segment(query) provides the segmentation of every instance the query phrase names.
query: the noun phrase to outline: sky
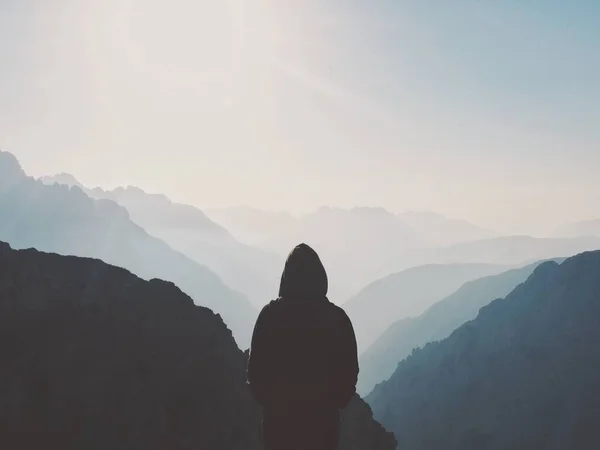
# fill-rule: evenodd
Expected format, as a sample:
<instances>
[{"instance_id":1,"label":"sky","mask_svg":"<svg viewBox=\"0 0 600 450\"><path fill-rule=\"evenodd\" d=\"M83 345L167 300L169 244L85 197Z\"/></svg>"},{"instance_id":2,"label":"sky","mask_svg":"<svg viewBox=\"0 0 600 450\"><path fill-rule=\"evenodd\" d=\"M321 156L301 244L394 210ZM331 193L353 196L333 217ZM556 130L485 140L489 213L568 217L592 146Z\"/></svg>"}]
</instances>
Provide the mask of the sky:
<instances>
[{"instance_id":1,"label":"sky","mask_svg":"<svg viewBox=\"0 0 600 450\"><path fill-rule=\"evenodd\" d=\"M0 148L14 153L31 176L68 172L89 186L135 185L203 208L242 205L304 213L320 206L383 206L391 211L430 210L504 232L542 234L566 223L600 216L600 10L596 0L457 0L453 1L351 0L102 0L0 0Z\"/></svg>"}]
</instances>

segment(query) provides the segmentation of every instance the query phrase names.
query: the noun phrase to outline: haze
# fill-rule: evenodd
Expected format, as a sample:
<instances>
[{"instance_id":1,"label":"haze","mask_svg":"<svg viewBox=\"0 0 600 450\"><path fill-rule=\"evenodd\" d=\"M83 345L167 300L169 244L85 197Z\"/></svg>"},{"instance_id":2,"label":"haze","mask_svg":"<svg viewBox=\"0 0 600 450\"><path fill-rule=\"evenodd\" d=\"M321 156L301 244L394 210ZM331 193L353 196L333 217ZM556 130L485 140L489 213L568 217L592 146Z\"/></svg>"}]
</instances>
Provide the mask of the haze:
<instances>
[{"instance_id":1,"label":"haze","mask_svg":"<svg viewBox=\"0 0 600 450\"><path fill-rule=\"evenodd\" d=\"M241 205L300 213L322 206L381 206L393 212L425 210L467 220L496 232L544 235L564 224L600 216L600 129L600 52L599 3L591 1L417 2L375 0L370 2L320 2L139 0L1 0L0 11L0 147L15 154L29 175L39 176L63 172L73 173L85 186L110 188L129 184L204 208Z\"/></svg>"}]
</instances>

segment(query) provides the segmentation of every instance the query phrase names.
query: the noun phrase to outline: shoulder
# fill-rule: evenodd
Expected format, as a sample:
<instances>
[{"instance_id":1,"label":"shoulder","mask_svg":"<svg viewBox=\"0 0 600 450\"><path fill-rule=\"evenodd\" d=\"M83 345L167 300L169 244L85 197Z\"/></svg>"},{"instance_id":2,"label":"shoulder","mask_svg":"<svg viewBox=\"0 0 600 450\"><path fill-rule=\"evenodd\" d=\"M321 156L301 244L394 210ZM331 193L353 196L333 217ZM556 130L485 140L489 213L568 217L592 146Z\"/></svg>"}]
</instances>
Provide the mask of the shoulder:
<instances>
[{"instance_id":1,"label":"shoulder","mask_svg":"<svg viewBox=\"0 0 600 450\"><path fill-rule=\"evenodd\" d=\"M349 317L343 308L330 302L329 301L330 307L334 315L345 325L350 324L351 322Z\"/></svg>"},{"instance_id":2,"label":"shoulder","mask_svg":"<svg viewBox=\"0 0 600 450\"><path fill-rule=\"evenodd\" d=\"M338 315L343 317L347 317L347 315L344 309L329 300L327 300L328 306L334 313Z\"/></svg>"},{"instance_id":3,"label":"shoulder","mask_svg":"<svg viewBox=\"0 0 600 450\"><path fill-rule=\"evenodd\" d=\"M259 314L259 319L263 319L277 313L277 312L281 307L281 299L277 299L273 300L266 304L261 310Z\"/></svg>"}]
</instances>

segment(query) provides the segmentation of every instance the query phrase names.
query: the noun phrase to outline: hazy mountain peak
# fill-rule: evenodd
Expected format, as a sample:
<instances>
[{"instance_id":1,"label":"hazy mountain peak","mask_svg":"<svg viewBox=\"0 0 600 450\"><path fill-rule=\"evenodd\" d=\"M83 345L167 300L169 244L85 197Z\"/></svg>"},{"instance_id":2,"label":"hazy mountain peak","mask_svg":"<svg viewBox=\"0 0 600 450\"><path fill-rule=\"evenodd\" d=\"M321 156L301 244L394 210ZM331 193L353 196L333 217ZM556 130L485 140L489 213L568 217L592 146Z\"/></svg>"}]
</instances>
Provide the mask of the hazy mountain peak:
<instances>
[{"instance_id":1,"label":"hazy mountain peak","mask_svg":"<svg viewBox=\"0 0 600 450\"><path fill-rule=\"evenodd\" d=\"M253 301L257 306L261 306L276 294L278 271L283 263L278 256L243 244L235 239L228 230L208 217L202 210L194 206L174 202L165 195L149 193L138 187L129 185L119 187L111 191L96 189L88 191L91 196L98 199L102 198L111 199L127 209L133 222L143 227L149 234L165 241L171 247L213 270L230 286L235 290L243 293Z\"/></svg>"},{"instance_id":2,"label":"hazy mountain peak","mask_svg":"<svg viewBox=\"0 0 600 450\"><path fill-rule=\"evenodd\" d=\"M7 188L11 186L15 183L26 177L26 175L16 157L11 153L0 150L0 189Z\"/></svg>"},{"instance_id":3,"label":"hazy mountain peak","mask_svg":"<svg viewBox=\"0 0 600 450\"><path fill-rule=\"evenodd\" d=\"M207 230L212 232L216 235L229 236L228 231L212 220L201 210L194 206L174 202L164 194L149 193L136 186L129 185L118 187L112 190L103 190L102 188L86 189L87 194L97 199L103 198L112 200L126 208L134 221L149 231L166 228Z\"/></svg>"},{"instance_id":4,"label":"hazy mountain peak","mask_svg":"<svg viewBox=\"0 0 600 450\"><path fill-rule=\"evenodd\" d=\"M24 174L24 172L16 156L11 153L7 151L0 150L0 161L3 167L12 167L17 170Z\"/></svg>"},{"instance_id":5,"label":"hazy mountain peak","mask_svg":"<svg viewBox=\"0 0 600 450\"><path fill-rule=\"evenodd\" d=\"M10 189L0 190L0 239L8 242L16 248L33 248L59 253L98 258L110 263L125 267L143 278L162 278L175 282L201 304L209 307L220 314L235 333L241 344L249 339L255 310L244 296L225 285L219 276L205 265L191 260L142 228L137 220L129 220L130 211L109 197L95 198L77 186L71 187L61 184L46 185L40 181L24 175L14 157L2 154L0 158L0 170L4 173L20 174L22 178ZM0 181L5 182L6 177L0 177Z\"/></svg>"},{"instance_id":6,"label":"hazy mountain peak","mask_svg":"<svg viewBox=\"0 0 600 450\"><path fill-rule=\"evenodd\" d=\"M480 227L465 220L449 218L436 212L430 211L410 211L401 213L396 216L399 221L418 230L430 239L432 243L440 245L451 245L464 242L496 237L497 233Z\"/></svg>"},{"instance_id":7,"label":"hazy mountain peak","mask_svg":"<svg viewBox=\"0 0 600 450\"><path fill-rule=\"evenodd\" d=\"M158 193L150 193L137 186L129 185L125 187L118 187L111 191L107 191L108 194L112 194L119 198L125 198L133 201L142 202L150 206L159 206L168 207L176 205L193 208L192 206L184 205L180 205L174 202L164 194ZM204 213L199 210L198 211L205 217Z\"/></svg>"},{"instance_id":8,"label":"hazy mountain peak","mask_svg":"<svg viewBox=\"0 0 600 450\"><path fill-rule=\"evenodd\" d=\"M231 207L209 209L206 212L211 219L223 226L234 235L238 239L246 244L263 246L267 242L275 236L279 236L288 232L296 226L299 219L287 212L281 211L274 211L264 210L248 206L235 206Z\"/></svg>"},{"instance_id":9,"label":"hazy mountain peak","mask_svg":"<svg viewBox=\"0 0 600 450\"><path fill-rule=\"evenodd\" d=\"M393 216L393 214L386 209L382 207L359 206L352 209L351 212L354 212L376 216Z\"/></svg>"},{"instance_id":10,"label":"hazy mountain peak","mask_svg":"<svg viewBox=\"0 0 600 450\"><path fill-rule=\"evenodd\" d=\"M57 184L61 185L65 185L70 187L75 186L83 190L85 189L83 185L72 175L67 173L60 173L55 175L49 176L40 177L39 180L43 183L47 185Z\"/></svg>"}]
</instances>

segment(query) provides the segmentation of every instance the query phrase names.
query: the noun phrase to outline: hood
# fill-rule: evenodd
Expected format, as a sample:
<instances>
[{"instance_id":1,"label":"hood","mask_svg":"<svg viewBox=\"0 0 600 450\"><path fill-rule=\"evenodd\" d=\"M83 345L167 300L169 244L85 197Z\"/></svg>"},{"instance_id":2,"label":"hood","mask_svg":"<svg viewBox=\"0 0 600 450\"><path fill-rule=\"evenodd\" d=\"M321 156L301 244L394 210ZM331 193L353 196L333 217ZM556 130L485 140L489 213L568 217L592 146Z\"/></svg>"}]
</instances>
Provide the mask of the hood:
<instances>
[{"instance_id":1,"label":"hood","mask_svg":"<svg viewBox=\"0 0 600 450\"><path fill-rule=\"evenodd\" d=\"M307 298L309 299L326 297L328 288L328 281L325 269L317 253L309 246L305 244L300 244L291 251L288 257L282 274L279 293L279 297L288 298Z\"/></svg>"}]
</instances>

